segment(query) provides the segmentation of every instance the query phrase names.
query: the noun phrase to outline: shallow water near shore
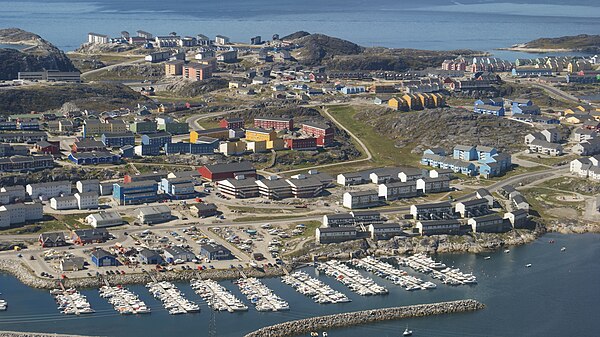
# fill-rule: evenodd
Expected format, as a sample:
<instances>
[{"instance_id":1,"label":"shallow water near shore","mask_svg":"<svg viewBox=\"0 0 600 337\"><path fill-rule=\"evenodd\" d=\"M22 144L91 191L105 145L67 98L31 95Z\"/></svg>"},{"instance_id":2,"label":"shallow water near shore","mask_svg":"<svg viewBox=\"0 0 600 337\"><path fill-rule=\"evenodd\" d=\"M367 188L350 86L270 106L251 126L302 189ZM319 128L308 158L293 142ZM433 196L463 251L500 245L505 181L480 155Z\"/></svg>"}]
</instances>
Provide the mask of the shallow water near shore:
<instances>
[{"instance_id":1,"label":"shallow water near shore","mask_svg":"<svg viewBox=\"0 0 600 337\"><path fill-rule=\"evenodd\" d=\"M252 307L245 313L214 313L216 324L216 336L230 337L239 336L264 326L295 319L349 311L472 298L487 304L487 309L472 313L426 317L329 331L329 336L357 336L398 337L407 325L419 336L593 336L600 326L594 314L600 299L600 270L596 267L600 256L600 234L565 235L549 234L528 245L510 248L510 253L497 252L489 254L447 254L434 257L450 266L458 267L465 272L473 272L478 278L478 285L453 287L439 284L436 290L408 292L376 276L372 276L375 281L388 287L390 294L386 296L359 297L333 279L320 275L320 279L335 289L347 294L354 302L334 305L318 305L281 282L279 278L264 279L265 284L290 303L291 311L276 313L259 313ZM0 274L0 297L9 301L8 311L0 312L0 330L39 331L107 336L209 336L208 328L212 313L200 297L193 292L188 283L177 283L188 299L201 304L202 313L173 316L168 314L143 285L128 286L152 308L151 315L133 316L119 316L106 301L99 297L97 289L82 290L97 313L82 317L66 316L59 313L52 297L46 290L32 289L20 283L10 275ZM235 284L230 281L222 281L223 285L245 301ZM308 273L316 275L314 268L305 268ZM429 277L407 270L429 281ZM563 246L567 247L565 253L559 250ZM556 240L553 245L547 242L552 239ZM533 264L531 268L524 267L529 263Z\"/></svg>"}]
</instances>

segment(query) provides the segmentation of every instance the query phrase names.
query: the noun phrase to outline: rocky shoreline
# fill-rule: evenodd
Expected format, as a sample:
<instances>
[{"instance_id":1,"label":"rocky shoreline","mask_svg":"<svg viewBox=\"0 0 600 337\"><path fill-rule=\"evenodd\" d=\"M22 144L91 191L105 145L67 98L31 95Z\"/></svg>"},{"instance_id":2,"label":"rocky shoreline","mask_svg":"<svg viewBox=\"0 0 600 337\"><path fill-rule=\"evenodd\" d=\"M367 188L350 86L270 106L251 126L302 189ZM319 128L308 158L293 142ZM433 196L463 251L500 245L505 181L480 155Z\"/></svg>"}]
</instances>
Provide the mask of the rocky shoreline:
<instances>
[{"instance_id":1,"label":"rocky shoreline","mask_svg":"<svg viewBox=\"0 0 600 337\"><path fill-rule=\"evenodd\" d=\"M24 332L2 331L0 331L0 337L89 337L91 336L71 335L60 334L46 333L42 333Z\"/></svg>"},{"instance_id":2,"label":"rocky shoreline","mask_svg":"<svg viewBox=\"0 0 600 337\"><path fill-rule=\"evenodd\" d=\"M248 268L241 271L238 269L231 269L221 270L215 269L200 271L176 271L156 273L151 274L159 281L170 281L175 282L188 281L194 278L221 280L230 280L242 277L242 273L247 276L260 278L281 276L285 273L283 269L279 268L262 271L254 268ZM34 274L32 270L19 261L12 259L2 259L0 262L0 271L6 272L16 277L20 282L33 288L46 289L52 289L57 287L57 280L41 278ZM132 273L121 275L103 275L103 278L107 280L112 284L145 284L152 281L150 274L146 273ZM97 288L103 285L101 280L96 277L87 277L83 278L68 278L63 280L65 287L86 288Z\"/></svg>"},{"instance_id":3,"label":"rocky shoreline","mask_svg":"<svg viewBox=\"0 0 600 337\"><path fill-rule=\"evenodd\" d=\"M290 337L308 333L314 331L321 331L336 328L361 325L379 322L406 318L474 311L485 308L484 304L472 299L407 306L360 311L316 317L286 322L266 327L260 329L245 335L244 337Z\"/></svg>"}]
</instances>

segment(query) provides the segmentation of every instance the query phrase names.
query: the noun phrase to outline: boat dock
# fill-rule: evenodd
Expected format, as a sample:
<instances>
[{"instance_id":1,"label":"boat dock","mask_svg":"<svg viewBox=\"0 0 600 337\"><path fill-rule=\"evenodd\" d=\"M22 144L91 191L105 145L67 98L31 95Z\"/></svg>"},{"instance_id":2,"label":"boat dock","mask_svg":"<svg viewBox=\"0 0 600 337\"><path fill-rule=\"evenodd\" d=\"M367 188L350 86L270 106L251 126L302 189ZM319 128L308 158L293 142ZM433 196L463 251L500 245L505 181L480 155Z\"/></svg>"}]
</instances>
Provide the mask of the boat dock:
<instances>
[{"instance_id":1,"label":"boat dock","mask_svg":"<svg viewBox=\"0 0 600 337\"><path fill-rule=\"evenodd\" d=\"M331 260L317 265L317 270L324 272L328 276L332 277L346 286L351 290L356 293L363 296L378 295L383 295L388 293L388 290L384 287L377 284L370 278L363 276L356 270L350 268L341 262L335 260Z\"/></svg>"},{"instance_id":2,"label":"boat dock","mask_svg":"<svg viewBox=\"0 0 600 337\"><path fill-rule=\"evenodd\" d=\"M61 282L61 289L54 289L50 291L50 294L53 295L58 305L58 310L62 313L68 315L73 315L90 314L95 312L91 307L87 300L86 296L80 294L77 290L73 288L65 289Z\"/></svg>"},{"instance_id":3,"label":"boat dock","mask_svg":"<svg viewBox=\"0 0 600 337\"><path fill-rule=\"evenodd\" d=\"M361 259L354 259L349 263L358 268L363 269L385 279L389 280L393 283L402 287L408 291L419 290L434 289L438 286L432 282L424 281L416 277L410 275L405 271L398 269L392 265L369 256Z\"/></svg>"},{"instance_id":4,"label":"boat dock","mask_svg":"<svg viewBox=\"0 0 600 337\"><path fill-rule=\"evenodd\" d=\"M208 280L193 279L190 283L195 292L215 311L226 311L230 312L243 311L247 311L248 307L244 303L216 281L208 279Z\"/></svg>"},{"instance_id":5,"label":"boat dock","mask_svg":"<svg viewBox=\"0 0 600 337\"><path fill-rule=\"evenodd\" d=\"M198 305L186 299L183 294L174 284L164 281L159 282L149 282L146 286L155 298L159 299L162 303L165 309L172 315L199 312L200 308Z\"/></svg>"},{"instance_id":6,"label":"boat dock","mask_svg":"<svg viewBox=\"0 0 600 337\"><path fill-rule=\"evenodd\" d=\"M289 304L284 300L272 292L272 291L256 278L243 278L245 279L240 279L236 282L240 290L255 307L257 311L278 311L289 310Z\"/></svg>"},{"instance_id":7,"label":"boat dock","mask_svg":"<svg viewBox=\"0 0 600 337\"><path fill-rule=\"evenodd\" d=\"M477 280L475 276L469 273L469 274L462 273L458 268L448 268L445 264L438 262L423 254L417 254L403 258L398 258L399 265L407 266L418 272L428 274L433 278L441 280L443 284L454 285L476 284Z\"/></svg>"},{"instance_id":8,"label":"boat dock","mask_svg":"<svg viewBox=\"0 0 600 337\"><path fill-rule=\"evenodd\" d=\"M123 315L134 314L146 314L151 312L151 311L142 300L140 300L138 296L127 289L119 286L112 287L108 286L103 286L99 289L100 297L108 299L108 301L118 313Z\"/></svg>"},{"instance_id":9,"label":"boat dock","mask_svg":"<svg viewBox=\"0 0 600 337\"><path fill-rule=\"evenodd\" d=\"M298 292L313 299L317 303L321 304L338 303L344 303L352 301L348 297L340 292L334 290L324 283L310 276L305 272L301 271L297 271L293 273L282 277L282 282L291 286Z\"/></svg>"}]
</instances>

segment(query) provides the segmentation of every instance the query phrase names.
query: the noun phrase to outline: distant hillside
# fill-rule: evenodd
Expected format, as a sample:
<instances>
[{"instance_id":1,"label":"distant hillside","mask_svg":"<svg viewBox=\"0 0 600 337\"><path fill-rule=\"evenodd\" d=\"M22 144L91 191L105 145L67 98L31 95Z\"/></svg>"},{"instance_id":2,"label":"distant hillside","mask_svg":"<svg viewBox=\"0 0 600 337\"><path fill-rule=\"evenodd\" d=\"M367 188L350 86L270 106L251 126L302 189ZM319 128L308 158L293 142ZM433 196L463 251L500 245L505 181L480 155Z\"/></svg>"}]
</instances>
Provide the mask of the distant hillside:
<instances>
[{"instance_id":1,"label":"distant hillside","mask_svg":"<svg viewBox=\"0 0 600 337\"><path fill-rule=\"evenodd\" d=\"M312 66L322 65L331 70L348 71L374 71L378 70L393 71L404 71L410 69L421 69L440 65L444 59L454 58L460 55L465 56L482 55L482 52L469 50L441 51L418 50L412 49L392 49L379 47L373 48L366 48L345 40L321 34L309 34L305 32L298 32L290 35L285 38L301 46L295 52L296 58L304 64Z\"/></svg>"},{"instance_id":2,"label":"distant hillside","mask_svg":"<svg viewBox=\"0 0 600 337\"><path fill-rule=\"evenodd\" d=\"M600 35L592 35L583 34L575 36L566 36L554 38L541 38L525 43L521 48L542 49L568 49L593 53L600 52Z\"/></svg>"},{"instance_id":3,"label":"distant hillside","mask_svg":"<svg viewBox=\"0 0 600 337\"><path fill-rule=\"evenodd\" d=\"M16 28L10 28L8 29L0 29L0 44L15 44L27 46L26 48L20 50L12 49L0 49L0 80L11 80L17 78L18 72L29 71L40 71L46 69L50 70L71 71L77 71L77 69L63 52L47 41L42 38L38 35Z\"/></svg>"},{"instance_id":4,"label":"distant hillside","mask_svg":"<svg viewBox=\"0 0 600 337\"><path fill-rule=\"evenodd\" d=\"M65 102L72 102L81 109L108 110L123 107L128 107L133 106L138 103L146 104L149 100L145 97L125 86L120 84L115 84L94 83L92 84L72 84L34 85L0 89L0 114L23 113L27 113L31 111L45 111L60 108Z\"/></svg>"}]
</instances>

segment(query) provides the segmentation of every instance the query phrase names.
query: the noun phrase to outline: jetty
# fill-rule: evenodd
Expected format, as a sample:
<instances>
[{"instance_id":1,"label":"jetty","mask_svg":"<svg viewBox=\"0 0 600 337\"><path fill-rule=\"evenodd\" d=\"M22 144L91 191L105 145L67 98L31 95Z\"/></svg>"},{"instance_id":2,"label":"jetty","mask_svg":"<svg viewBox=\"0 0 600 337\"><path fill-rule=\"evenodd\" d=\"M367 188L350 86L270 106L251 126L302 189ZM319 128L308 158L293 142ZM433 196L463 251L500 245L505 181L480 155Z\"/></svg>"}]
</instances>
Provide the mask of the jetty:
<instances>
[{"instance_id":1,"label":"jetty","mask_svg":"<svg viewBox=\"0 0 600 337\"><path fill-rule=\"evenodd\" d=\"M328 276L332 277L349 288L349 289L358 294L363 296L380 295L388 294L388 290L384 287L376 283L370 278L363 276L357 271L336 260L331 260L317 265L317 270L323 272Z\"/></svg>"},{"instance_id":2,"label":"jetty","mask_svg":"<svg viewBox=\"0 0 600 337\"><path fill-rule=\"evenodd\" d=\"M403 258L398 258L398 263L403 266L407 266L418 272L429 274L432 278L441 280L443 284L452 285L460 285L477 284L477 279L473 274L461 272L458 268L448 268L445 264L435 261L424 254L417 254Z\"/></svg>"},{"instance_id":3,"label":"jetty","mask_svg":"<svg viewBox=\"0 0 600 337\"><path fill-rule=\"evenodd\" d=\"M236 282L240 290L255 307L257 311L281 311L290 310L289 303L284 300L272 292L272 291L256 278L243 278Z\"/></svg>"},{"instance_id":4,"label":"jetty","mask_svg":"<svg viewBox=\"0 0 600 337\"><path fill-rule=\"evenodd\" d=\"M354 259L349 263L358 268L363 269L385 279L389 280L393 283L402 287L408 291L431 289L434 289L438 286L432 282L426 281L410 275L405 271L398 269L392 265L369 256L361 259Z\"/></svg>"},{"instance_id":5,"label":"jetty","mask_svg":"<svg viewBox=\"0 0 600 337\"><path fill-rule=\"evenodd\" d=\"M244 337L291 337L300 335L304 335L313 331L326 331L335 328L363 325L386 321L397 320L414 317L420 317L434 315L457 313L474 311L483 309L486 305L472 299L454 301L387 308L344 313L296 320L265 327L245 335Z\"/></svg>"},{"instance_id":6,"label":"jetty","mask_svg":"<svg viewBox=\"0 0 600 337\"><path fill-rule=\"evenodd\" d=\"M338 303L344 303L352 301L348 297L340 292L334 290L329 286L317 279L310 276L305 272L301 271L298 271L282 277L282 282L291 286L298 292L313 299L317 303L321 304Z\"/></svg>"},{"instance_id":7,"label":"jetty","mask_svg":"<svg viewBox=\"0 0 600 337\"><path fill-rule=\"evenodd\" d=\"M99 288L100 297L108 299L108 301L118 313L123 315L136 314L147 314L151 312L150 308L146 305L144 301L140 300L138 296L124 287L118 286L113 287L106 285Z\"/></svg>"},{"instance_id":8,"label":"jetty","mask_svg":"<svg viewBox=\"0 0 600 337\"><path fill-rule=\"evenodd\" d=\"M200 307L196 304L186 299L183 294L174 284L164 281L159 282L149 282L146 286L155 298L159 299L162 303L164 308L172 315L200 312Z\"/></svg>"},{"instance_id":9,"label":"jetty","mask_svg":"<svg viewBox=\"0 0 600 337\"><path fill-rule=\"evenodd\" d=\"M244 303L216 281L208 279L207 280L193 279L190 283L191 286L198 295L215 311L226 311L230 312L243 311L247 311L248 307Z\"/></svg>"},{"instance_id":10,"label":"jetty","mask_svg":"<svg viewBox=\"0 0 600 337\"><path fill-rule=\"evenodd\" d=\"M91 307L85 295L80 294L76 289L72 288L65 289L61 282L61 289L54 289L50 291L50 294L53 295L58 305L58 310L62 313L68 315L73 315L90 314L95 312Z\"/></svg>"}]
</instances>

